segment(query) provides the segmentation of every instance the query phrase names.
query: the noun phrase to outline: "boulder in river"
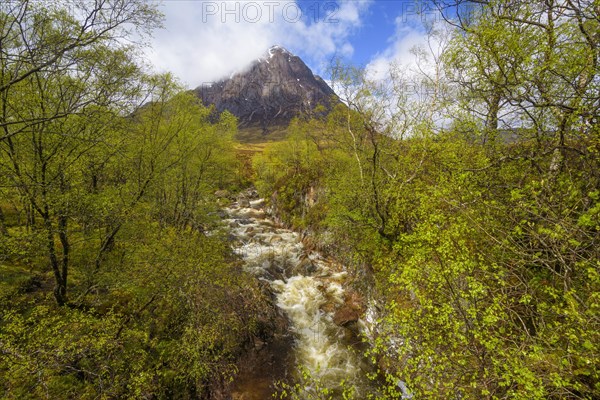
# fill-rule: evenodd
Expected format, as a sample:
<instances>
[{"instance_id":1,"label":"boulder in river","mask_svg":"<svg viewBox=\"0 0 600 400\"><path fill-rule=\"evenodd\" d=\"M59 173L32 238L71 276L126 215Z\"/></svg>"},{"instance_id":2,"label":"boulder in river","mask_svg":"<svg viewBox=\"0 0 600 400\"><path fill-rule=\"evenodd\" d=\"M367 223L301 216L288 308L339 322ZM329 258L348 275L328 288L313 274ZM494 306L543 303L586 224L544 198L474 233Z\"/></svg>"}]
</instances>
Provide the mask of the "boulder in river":
<instances>
[{"instance_id":1,"label":"boulder in river","mask_svg":"<svg viewBox=\"0 0 600 400\"><path fill-rule=\"evenodd\" d=\"M365 312L366 308L363 300L357 292L346 291L344 303L336 309L333 316L333 320L336 325L344 327L357 322Z\"/></svg>"}]
</instances>

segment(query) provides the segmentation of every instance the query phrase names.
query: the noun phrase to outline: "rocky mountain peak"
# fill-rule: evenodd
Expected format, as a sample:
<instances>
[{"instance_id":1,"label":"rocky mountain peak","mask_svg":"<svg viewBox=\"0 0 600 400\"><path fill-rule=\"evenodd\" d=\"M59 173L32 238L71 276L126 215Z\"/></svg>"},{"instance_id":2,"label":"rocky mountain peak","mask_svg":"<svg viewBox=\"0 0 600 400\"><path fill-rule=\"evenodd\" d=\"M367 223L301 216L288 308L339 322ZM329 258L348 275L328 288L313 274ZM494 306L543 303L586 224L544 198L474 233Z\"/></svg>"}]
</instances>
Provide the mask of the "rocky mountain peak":
<instances>
[{"instance_id":1,"label":"rocky mountain peak","mask_svg":"<svg viewBox=\"0 0 600 400\"><path fill-rule=\"evenodd\" d=\"M293 117L312 113L319 104L329 109L336 94L323 79L313 74L309 67L297 56L280 46L272 46L259 58L250 64L244 71L233 74L228 78L212 84L199 87L195 90L205 105L214 104L218 113L227 110L237 117L241 129L250 128L261 131L263 136L268 136L270 132L287 126Z\"/></svg>"},{"instance_id":2,"label":"rocky mountain peak","mask_svg":"<svg viewBox=\"0 0 600 400\"><path fill-rule=\"evenodd\" d=\"M281 53L281 54L293 56L293 54L286 49L281 46L277 45L274 45L270 47L268 51L269 57L273 57L276 53Z\"/></svg>"}]
</instances>

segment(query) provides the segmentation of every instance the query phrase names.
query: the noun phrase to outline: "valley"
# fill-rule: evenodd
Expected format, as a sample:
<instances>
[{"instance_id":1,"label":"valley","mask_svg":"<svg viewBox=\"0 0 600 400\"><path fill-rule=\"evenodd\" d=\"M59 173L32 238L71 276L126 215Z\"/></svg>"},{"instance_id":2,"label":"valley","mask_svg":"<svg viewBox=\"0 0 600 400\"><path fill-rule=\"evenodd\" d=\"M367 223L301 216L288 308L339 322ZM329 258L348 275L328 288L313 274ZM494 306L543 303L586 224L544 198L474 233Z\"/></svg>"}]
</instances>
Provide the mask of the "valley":
<instances>
[{"instance_id":1,"label":"valley","mask_svg":"<svg viewBox=\"0 0 600 400\"><path fill-rule=\"evenodd\" d=\"M297 17L263 12L266 2L153 2L142 0L55 2L23 0L0 2L0 399L62 399L303 400L474 399L594 400L600 398L600 13L596 2L563 0L540 2L480 1L426 2L422 11L402 2L288 2L279 11L299 10ZM158 68L166 63L182 74ZM275 37L286 45L270 45Z\"/></svg>"}]
</instances>

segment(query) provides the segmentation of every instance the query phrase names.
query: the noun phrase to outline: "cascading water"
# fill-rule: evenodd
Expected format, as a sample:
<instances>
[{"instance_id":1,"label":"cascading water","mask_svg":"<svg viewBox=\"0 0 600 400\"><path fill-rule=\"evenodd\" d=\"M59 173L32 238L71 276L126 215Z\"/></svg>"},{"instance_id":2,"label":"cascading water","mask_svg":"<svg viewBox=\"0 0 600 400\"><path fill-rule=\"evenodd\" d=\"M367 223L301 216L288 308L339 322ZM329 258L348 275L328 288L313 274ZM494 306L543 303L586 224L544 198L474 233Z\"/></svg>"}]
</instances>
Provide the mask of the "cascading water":
<instances>
[{"instance_id":1,"label":"cascading water","mask_svg":"<svg viewBox=\"0 0 600 400\"><path fill-rule=\"evenodd\" d=\"M225 210L229 217L226 221L237 244L234 250L245 260L245 268L261 279L268 281L276 298L276 304L288 317L291 329L295 336L294 355L297 370L304 371L311 378L309 382L303 381L296 375L296 382L300 382L301 392L310 393L316 390L327 389L335 393L342 381L349 382L358 393L361 383L361 360L346 341L348 334L347 330L334 324L331 312L324 311L327 305L343 304L344 300L344 290L342 284L346 273L336 270L317 253L305 249L297 233L280 227L267 217L263 209L264 201L259 199L246 202L245 207L237 202ZM316 383L320 389L311 386Z\"/></svg>"}]
</instances>

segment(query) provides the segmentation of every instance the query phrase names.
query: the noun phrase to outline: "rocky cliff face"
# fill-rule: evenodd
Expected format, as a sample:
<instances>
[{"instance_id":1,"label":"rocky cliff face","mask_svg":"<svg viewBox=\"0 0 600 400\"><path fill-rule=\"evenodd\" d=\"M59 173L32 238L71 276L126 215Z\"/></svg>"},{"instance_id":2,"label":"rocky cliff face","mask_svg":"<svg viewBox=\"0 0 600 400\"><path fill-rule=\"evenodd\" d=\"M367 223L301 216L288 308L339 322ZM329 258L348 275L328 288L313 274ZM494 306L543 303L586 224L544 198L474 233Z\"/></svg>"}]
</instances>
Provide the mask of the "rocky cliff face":
<instances>
[{"instance_id":1,"label":"rocky cliff face","mask_svg":"<svg viewBox=\"0 0 600 400\"><path fill-rule=\"evenodd\" d=\"M264 136L274 129L287 126L292 118L296 116L313 112L318 105L323 105L327 111L335 98L335 93L321 78L313 74L302 60L285 49L278 46L272 46L264 56L255 61L243 72L235 74L228 78L212 84L203 85L195 89L196 94L201 98L204 104L214 104L218 112L228 110L238 118L240 128L258 128Z\"/></svg>"}]
</instances>

